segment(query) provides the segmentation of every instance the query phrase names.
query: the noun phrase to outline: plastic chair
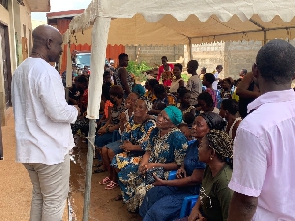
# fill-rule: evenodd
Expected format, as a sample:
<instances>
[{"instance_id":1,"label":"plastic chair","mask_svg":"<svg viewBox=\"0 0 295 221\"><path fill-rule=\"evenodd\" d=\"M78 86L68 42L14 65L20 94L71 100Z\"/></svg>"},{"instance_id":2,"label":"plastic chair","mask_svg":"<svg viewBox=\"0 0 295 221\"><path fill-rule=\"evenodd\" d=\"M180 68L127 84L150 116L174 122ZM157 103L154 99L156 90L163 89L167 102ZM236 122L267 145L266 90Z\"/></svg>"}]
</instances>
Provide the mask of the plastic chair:
<instances>
[{"instance_id":1,"label":"plastic chair","mask_svg":"<svg viewBox=\"0 0 295 221\"><path fill-rule=\"evenodd\" d=\"M195 205L198 199L199 195L193 195L191 196L185 197L183 201L181 210L180 215L179 219L180 218L182 218L190 215L192 209Z\"/></svg>"},{"instance_id":2,"label":"plastic chair","mask_svg":"<svg viewBox=\"0 0 295 221\"><path fill-rule=\"evenodd\" d=\"M172 180L176 179L176 175L177 171L175 170L169 172L168 180Z\"/></svg>"}]
</instances>

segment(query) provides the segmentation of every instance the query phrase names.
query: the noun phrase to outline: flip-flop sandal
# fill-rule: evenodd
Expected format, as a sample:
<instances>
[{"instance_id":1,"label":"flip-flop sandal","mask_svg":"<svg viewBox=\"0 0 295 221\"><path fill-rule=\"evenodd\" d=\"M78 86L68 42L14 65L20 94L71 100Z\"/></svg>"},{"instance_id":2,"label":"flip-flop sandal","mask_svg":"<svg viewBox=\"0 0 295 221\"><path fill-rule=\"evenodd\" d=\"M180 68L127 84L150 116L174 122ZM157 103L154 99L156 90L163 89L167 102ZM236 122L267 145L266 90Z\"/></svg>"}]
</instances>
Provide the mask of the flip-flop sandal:
<instances>
[{"instance_id":1,"label":"flip-flop sandal","mask_svg":"<svg viewBox=\"0 0 295 221\"><path fill-rule=\"evenodd\" d=\"M101 173L107 171L104 169L98 168L99 169L95 169L93 172L93 174L97 173Z\"/></svg>"},{"instance_id":2,"label":"flip-flop sandal","mask_svg":"<svg viewBox=\"0 0 295 221\"><path fill-rule=\"evenodd\" d=\"M98 167L102 166L102 163L97 163L99 164L94 164L93 167Z\"/></svg>"},{"instance_id":3,"label":"flip-flop sandal","mask_svg":"<svg viewBox=\"0 0 295 221\"><path fill-rule=\"evenodd\" d=\"M101 185L110 184L108 183L112 182L109 177L105 177L101 182L98 183Z\"/></svg>"},{"instance_id":4,"label":"flip-flop sandal","mask_svg":"<svg viewBox=\"0 0 295 221\"><path fill-rule=\"evenodd\" d=\"M118 184L112 181L105 187L105 190L111 190L117 187L118 185Z\"/></svg>"}]
</instances>

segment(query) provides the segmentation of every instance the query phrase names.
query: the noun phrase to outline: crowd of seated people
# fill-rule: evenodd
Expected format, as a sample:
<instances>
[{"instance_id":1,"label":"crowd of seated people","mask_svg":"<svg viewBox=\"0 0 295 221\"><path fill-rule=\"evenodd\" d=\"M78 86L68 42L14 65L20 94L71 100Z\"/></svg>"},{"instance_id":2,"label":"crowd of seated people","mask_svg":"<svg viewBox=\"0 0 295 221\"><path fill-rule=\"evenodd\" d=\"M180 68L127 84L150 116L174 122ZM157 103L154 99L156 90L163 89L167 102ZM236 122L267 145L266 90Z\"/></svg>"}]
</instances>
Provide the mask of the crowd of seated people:
<instances>
[{"instance_id":1,"label":"crowd of seated people","mask_svg":"<svg viewBox=\"0 0 295 221\"><path fill-rule=\"evenodd\" d=\"M237 129L242 119L239 114L239 103L245 93L245 100L253 94L247 94L246 89L258 96L259 90L253 93L250 78L251 73L246 74L243 80L238 81L243 89L233 87L234 82L230 77L220 81L221 89L214 90L212 85L216 80L212 73L203 73L203 80L196 73L199 63L195 60L188 62L188 71L192 76L187 86L181 76L182 66L176 63L173 70L165 61L162 75L169 71L176 76L169 83L163 84L155 79L148 79L145 84L146 93L132 92L134 85L134 80L125 68L128 63L128 55L124 54L119 56L121 60L119 70L114 71L115 81L113 86L110 72L106 71L103 76L104 80L102 88L100 120L98 118L95 142L97 156L101 161L94 170L94 173L104 172L106 176L99 183L109 191L120 187L121 193L116 199L123 201L128 211L138 213L142 216L144 221L161 220L178 220L182 204L185 197L199 195L197 203L184 220L201 220L206 219L212 221L226 220L232 192L227 186L230 180L232 172L233 139L235 138ZM75 79L70 102L77 103L86 111L87 101L85 97L88 93L88 79L82 76ZM170 171L177 171L176 179L168 179ZM233 98L232 93L242 96L237 100ZM77 132L77 126L73 126L73 132Z\"/></svg>"}]
</instances>

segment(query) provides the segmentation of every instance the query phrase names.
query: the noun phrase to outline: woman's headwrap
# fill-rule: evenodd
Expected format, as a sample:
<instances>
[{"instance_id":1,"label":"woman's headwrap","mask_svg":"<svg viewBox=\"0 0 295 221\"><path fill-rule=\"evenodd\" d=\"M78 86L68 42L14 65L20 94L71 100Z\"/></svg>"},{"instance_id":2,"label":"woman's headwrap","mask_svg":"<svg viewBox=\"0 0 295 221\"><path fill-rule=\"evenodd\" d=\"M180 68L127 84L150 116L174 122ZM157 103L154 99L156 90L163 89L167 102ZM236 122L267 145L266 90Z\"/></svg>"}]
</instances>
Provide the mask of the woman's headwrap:
<instances>
[{"instance_id":1,"label":"woman's headwrap","mask_svg":"<svg viewBox=\"0 0 295 221\"><path fill-rule=\"evenodd\" d=\"M206 122L210 129L210 130L214 129L219 130L223 130L225 126L225 122L220 115L217 114L213 112L209 111L210 112L205 112L200 114L200 116L204 118Z\"/></svg>"},{"instance_id":2,"label":"woman's headwrap","mask_svg":"<svg viewBox=\"0 0 295 221\"><path fill-rule=\"evenodd\" d=\"M214 130L210 130L210 132L206 134L206 137L208 141L209 147L215 150L217 154L222 161L226 162L231 166L232 166L233 158L233 139L225 132L220 130L216 130L212 129Z\"/></svg>"},{"instance_id":3,"label":"woman's headwrap","mask_svg":"<svg viewBox=\"0 0 295 221\"><path fill-rule=\"evenodd\" d=\"M164 110L167 114L169 118L172 122L174 125L178 126L182 121L182 113L180 109L174 106L169 106L164 109Z\"/></svg>"}]
</instances>

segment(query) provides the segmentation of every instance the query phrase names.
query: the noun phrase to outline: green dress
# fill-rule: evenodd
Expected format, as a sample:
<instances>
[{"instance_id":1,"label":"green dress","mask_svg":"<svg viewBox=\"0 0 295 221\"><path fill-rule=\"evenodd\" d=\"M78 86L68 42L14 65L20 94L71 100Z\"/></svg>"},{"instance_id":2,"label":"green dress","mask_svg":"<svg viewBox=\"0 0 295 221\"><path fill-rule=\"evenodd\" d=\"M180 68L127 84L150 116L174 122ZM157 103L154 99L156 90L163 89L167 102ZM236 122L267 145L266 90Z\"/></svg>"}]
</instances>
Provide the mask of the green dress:
<instances>
[{"instance_id":1,"label":"green dress","mask_svg":"<svg viewBox=\"0 0 295 221\"><path fill-rule=\"evenodd\" d=\"M226 163L223 168L219 171L214 178L208 165L205 170L204 175L202 182L202 186L200 190L201 209L204 215L208 220L213 221L226 221L228 217L228 212L229 206L233 192L228 186L232 176L232 168Z\"/></svg>"}]
</instances>

